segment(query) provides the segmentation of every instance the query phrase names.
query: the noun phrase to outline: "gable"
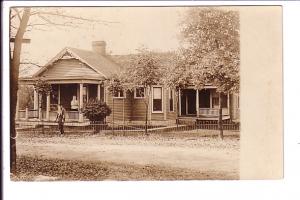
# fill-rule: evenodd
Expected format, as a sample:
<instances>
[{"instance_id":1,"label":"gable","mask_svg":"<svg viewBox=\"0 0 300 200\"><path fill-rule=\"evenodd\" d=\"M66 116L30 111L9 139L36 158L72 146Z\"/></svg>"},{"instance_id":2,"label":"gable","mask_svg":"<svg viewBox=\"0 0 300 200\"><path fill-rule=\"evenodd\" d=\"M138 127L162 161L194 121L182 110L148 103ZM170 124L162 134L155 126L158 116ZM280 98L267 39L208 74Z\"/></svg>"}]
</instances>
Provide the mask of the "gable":
<instances>
[{"instance_id":1,"label":"gable","mask_svg":"<svg viewBox=\"0 0 300 200\"><path fill-rule=\"evenodd\" d=\"M90 67L78 60L74 58L73 58L67 54L64 54L60 59L55 62L50 66L48 66L46 70L38 76L42 76L46 78L53 78L60 79L58 78L84 77L101 77L101 75L99 74L94 70Z\"/></svg>"}]
</instances>

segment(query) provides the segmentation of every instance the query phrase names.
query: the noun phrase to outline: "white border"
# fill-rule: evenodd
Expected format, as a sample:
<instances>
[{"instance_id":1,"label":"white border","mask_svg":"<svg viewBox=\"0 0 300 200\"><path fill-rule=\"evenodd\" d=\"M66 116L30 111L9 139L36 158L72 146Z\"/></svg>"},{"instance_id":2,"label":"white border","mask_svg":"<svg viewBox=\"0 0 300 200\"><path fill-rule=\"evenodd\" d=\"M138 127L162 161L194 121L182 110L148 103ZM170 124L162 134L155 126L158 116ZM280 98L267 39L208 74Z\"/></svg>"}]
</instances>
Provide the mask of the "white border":
<instances>
[{"instance_id":1,"label":"white border","mask_svg":"<svg viewBox=\"0 0 300 200\"><path fill-rule=\"evenodd\" d=\"M2 15L3 27L2 37L8 38L8 10L9 6L26 6L30 5L43 6L64 6L68 5L77 6L90 6L94 5L113 6L142 6L146 5L150 6L159 5L165 6L172 5L283 5L284 33L284 104L285 109L284 114L285 118L284 123L285 138L284 142L285 146L285 179L276 181L216 181L160 182L80 182L34 183L12 182L9 181L9 104L9 63L8 58L4 60L2 66L3 73L2 78L3 93L2 96L3 103L2 112L3 131L4 185L3 184L4 199L16 200L17 199L28 200L37 200L70 199L74 200L91 199L156 199L239 199L247 200L260 199L299 199L300 195L299 185L300 175L300 165L299 161L300 149L300 144L299 117L300 109L298 105L300 101L300 81L299 76L300 72L299 51L300 42L299 38L300 34L300 28L298 20L300 19L300 2L294 2L265 1L259 2L244 1L238 2L234 1L196 2L89 2L40 2L36 1L16 2L5 1L2 5L3 10ZM4 48L9 46L8 40L2 40L4 50L2 55L4 59L9 57L8 50Z\"/></svg>"}]
</instances>

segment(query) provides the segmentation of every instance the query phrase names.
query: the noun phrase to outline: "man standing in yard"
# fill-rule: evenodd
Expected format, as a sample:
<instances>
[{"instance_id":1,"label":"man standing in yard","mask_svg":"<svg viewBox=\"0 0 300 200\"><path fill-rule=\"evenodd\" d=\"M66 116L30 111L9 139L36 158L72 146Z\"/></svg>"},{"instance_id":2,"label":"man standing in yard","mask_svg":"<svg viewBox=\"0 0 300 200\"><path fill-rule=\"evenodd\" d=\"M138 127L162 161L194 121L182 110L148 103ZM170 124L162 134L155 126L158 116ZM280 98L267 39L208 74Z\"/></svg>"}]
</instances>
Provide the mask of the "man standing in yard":
<instances>
[{"instance_id":1,"label":"man standing in yard","mask_svg":"<svg viewBox=\"0 0 300 200\"><path fill-rule=\"evenodd\" d=\"M64 130L65 114L65 110L62 105L58 105L58 109L56 119L55 121L59 122L58 123L58 128L60 132L61 135L64 134Z\"/></svg>"}]
</instances>

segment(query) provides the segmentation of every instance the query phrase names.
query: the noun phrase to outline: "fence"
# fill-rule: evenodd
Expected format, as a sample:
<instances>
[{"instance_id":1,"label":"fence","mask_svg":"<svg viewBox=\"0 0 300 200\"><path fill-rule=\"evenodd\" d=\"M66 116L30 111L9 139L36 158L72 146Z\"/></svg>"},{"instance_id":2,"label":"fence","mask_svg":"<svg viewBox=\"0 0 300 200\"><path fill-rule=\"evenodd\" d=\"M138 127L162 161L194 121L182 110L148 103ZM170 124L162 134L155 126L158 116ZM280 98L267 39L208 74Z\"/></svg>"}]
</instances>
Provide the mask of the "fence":
<instances>
[{"instance_id":1,"label":"fence","mask_svg":"<svg viewBox=\"0 0 300 200\"><path fill-rule=\"evenodd\" d=\"M151 134L152 133L177 132L189 131L196 132L202 130L219 130L218 121L212 120L193 120L179 119L175 121L149 121L146 126L144 121L115 121L113 124L111 121L107 122L90 123L84 126L65 126L65 132L68 133L80 134L91 133L97 133L121 135L132 135L145 134L147 127L147 133ZM36 132L40 132L42 128L38 128L44 126L43 132L46 133L52 134L56 131L58 134L58 129L56 124L45 126L42 122L33 128L21 131ZM223 120L223 130L239 131L241 124L233 122L229 120Z\"/></svg>"}]
</instances>

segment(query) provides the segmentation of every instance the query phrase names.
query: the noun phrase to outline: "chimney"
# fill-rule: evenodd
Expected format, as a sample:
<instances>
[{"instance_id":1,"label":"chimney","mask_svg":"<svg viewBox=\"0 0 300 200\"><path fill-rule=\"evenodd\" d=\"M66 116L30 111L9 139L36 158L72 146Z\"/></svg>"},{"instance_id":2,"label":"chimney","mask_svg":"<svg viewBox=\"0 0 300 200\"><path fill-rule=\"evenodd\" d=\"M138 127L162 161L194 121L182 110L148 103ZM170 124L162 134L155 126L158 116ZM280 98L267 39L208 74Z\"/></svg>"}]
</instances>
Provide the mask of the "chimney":
<instances>
[{"instance_id":1,"label":"chimney","mask_svg":"<svg viewBox=\"0 0 300 200\"><path fill-rule=\"evenodd\" d=\"M92 49L93 51L98 53L102 55L105 55L106 53L106 42L104 41L93 41L92 44Z\"/></svg>"}]
</instances>

